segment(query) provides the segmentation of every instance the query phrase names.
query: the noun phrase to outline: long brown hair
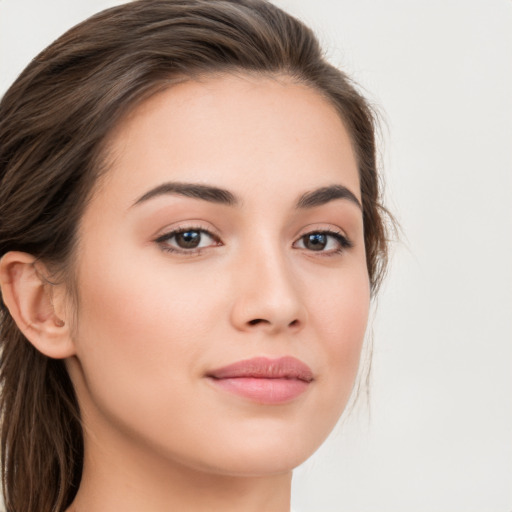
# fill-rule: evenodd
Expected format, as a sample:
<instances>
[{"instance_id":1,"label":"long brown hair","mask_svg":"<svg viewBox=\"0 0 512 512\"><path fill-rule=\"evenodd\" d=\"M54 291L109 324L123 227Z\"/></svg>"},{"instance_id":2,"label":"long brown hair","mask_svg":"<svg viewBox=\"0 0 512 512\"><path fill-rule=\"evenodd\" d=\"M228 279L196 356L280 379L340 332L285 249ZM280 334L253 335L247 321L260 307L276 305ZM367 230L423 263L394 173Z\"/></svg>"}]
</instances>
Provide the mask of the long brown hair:
<instances>
[{"instance_id":1,"label":"long brown hair","mask_svg":"<svg viewBox=\"0 0 512 512\"><path fill-rule=\"evenodd\" d=\"M344 73L326 62L312 30L265 0L140 0L104 11L73 28L34 59L6 93L0 104L0 256L14 250L30 253L55 271L55 276L72 281L72 264L78 223L95 181L104 170L105 138L128 110L175 80L222 72L248 72L270 75L283 74L312 87L325 96L338 111L350 135L358 160L362 197L367 266L373 293L377 291L386 266L387 250L385 215L381 204L375 145L375 123L371 108ZM8 512L60 512L70 505L80 485L83 459L83 439L78 402L63 362L43 356L24 338L1 301L0 309L1 461L5 501Z\"/></svg>"}]
</instances>

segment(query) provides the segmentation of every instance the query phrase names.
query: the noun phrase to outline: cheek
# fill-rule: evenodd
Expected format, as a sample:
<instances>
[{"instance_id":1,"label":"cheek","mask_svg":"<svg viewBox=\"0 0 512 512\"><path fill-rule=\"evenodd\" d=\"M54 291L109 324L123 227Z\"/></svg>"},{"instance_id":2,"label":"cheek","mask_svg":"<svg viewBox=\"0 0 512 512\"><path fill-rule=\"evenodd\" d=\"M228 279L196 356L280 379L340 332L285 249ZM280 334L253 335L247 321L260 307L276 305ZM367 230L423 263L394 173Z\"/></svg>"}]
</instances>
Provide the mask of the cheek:
<instances>
[{"instance_id":1,"label":"cheek","mask_svg":"<svg viewBox=\"0 0 512 512\"><path fill-rule=\"evenodd\" d=\"M330 300L326 302L319 316L322 322L326 345L326 350L338 361L353 362L354 358L358 360L367 325L369 306L369 294L365 286L359 286L347 286L344 290L332 293Z\"/></svg>"},{"instance_id":2,"label":"cheek","mask_svg":"<svg viewBox=\"0 0 512 512\"><path fill-rule=\"evenodd\" d=\"M185 368L182 358L193 359L198 348L194 341L202 338L209 330L209 318L215 315L209 290L202 290L198 293L197 285L178 273L171 275L148 270L146 265L134 266L120 260L117 265L104 266L98 272L88 272L86 281L80 287L79 341L83 344L82 357L89 358L96 353L101 366L119 368L136 373L153 372L159 368L170 367Z\"/></svg>"},{"instance_id":3,"label":"cheek","mask_svg":"<svg viewBox=\"0 0 512 512\"><path fill-rule=\"evenodd\" d=\"M172 396L175 401L174 408L180 408L180 401L185 402L185 397L175 391L189 389L184 385L196 371L202 346L199 340L205 339L210 327L208 321L213 315L207 308L209 292L198 294L197 288L179 274L171 275L156 271L153 267L130 261L126 258L116 258L100 266L92 265L82 268L80 287L80 305L78 321L77 352L88 394L104 412L108 411L121 413L124 408L145 408L140 414L152 414L162 409L158 399L164 395Z\"/></svg>"},{"instance_id":4,"label":"cheek","mask_svg":"<svg viewBox=\"0 0 512 512\"><path fill-rule=\"evenodd\" d=\"M343 284L339 285L335 282L323 296L312 296L314 329L319 333L318 337L323 357L321 374L324 375L325 393L325 411L333 411L333 417L337 420L347 402L353 387L359 366L361 352L367 326L370 301L369 283L366 269L362 268L358 271L351 271L350 275L340 280Z\"/></svg>"},{"instance_id":5,"label":"cheek","mask_svg":"<svg viewBox=\"0 0 512 512\"><path fill-rule=\"evenodd\" d=\"M311 318L314 323L314 327L319 330L326 345L326 349L334 355L353 351L358 352L366 329L369 311L370 298L369 281L366 269L361 267L357 268L352 267L345 272L340 272L339 278L335 277L329 280L322 290L310 294L310 302Z\"/></svg>"}]
</instances>

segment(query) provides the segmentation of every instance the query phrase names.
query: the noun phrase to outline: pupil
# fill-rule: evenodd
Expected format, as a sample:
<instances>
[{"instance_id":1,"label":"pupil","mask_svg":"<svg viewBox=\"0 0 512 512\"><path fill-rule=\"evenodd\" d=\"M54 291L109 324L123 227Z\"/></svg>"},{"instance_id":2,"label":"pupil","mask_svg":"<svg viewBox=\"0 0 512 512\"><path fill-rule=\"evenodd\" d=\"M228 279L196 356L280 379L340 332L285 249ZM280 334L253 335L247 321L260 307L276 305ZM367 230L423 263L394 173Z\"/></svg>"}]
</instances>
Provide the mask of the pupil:
<instances>
[{"instance_id":1,"label":"pupil","mask_svg":"<svg viewBox=\"0 0 512 512\"><path fill-rule=\"evenodd\" d=\"M319 233L314 234L306 235L304 243L306 248L317 251L324 249L327 244L327 235Z\"/></svg>"},{"instance_id":2,"label":"pupil","mask_svg":"<svg viewBox=\"0 0 512 512\"><path fill-rule=\"evenodd\" d=\"M201 237L199 231L185 231L187 232L180 233L176 235L176 239L177 245L181 248L195 248L199 245Z\"/></svg>"}]
</instances>

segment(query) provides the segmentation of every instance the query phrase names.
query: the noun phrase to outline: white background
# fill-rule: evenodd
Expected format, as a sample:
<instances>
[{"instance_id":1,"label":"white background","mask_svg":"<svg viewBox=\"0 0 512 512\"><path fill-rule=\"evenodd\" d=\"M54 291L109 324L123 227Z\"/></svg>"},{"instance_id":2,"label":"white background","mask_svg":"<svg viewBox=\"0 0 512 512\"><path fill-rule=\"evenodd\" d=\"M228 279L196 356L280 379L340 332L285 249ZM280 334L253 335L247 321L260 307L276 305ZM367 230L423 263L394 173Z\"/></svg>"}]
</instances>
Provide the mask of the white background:
<instances>
[{"instance_id":1,"label":"white background","mask_svg":"<svg viewBox=\"0 0 512 512\"><path fill-rule=\"evenodd\" d=\"M318 32L331 60L354 76L383 114L382 161L387 183L388 205L398 218L404 232L394 251L393 267L379 301L374 327L372 392L369 410L361 406L338 428L321 450L295 473L293 503L299 512L512 512L512 22L512 0L280 0L276 3L304 19ZM100 0L0 0L0 94L4 91L33 56L74 23L103 8L121 2Z\"/></svg>"}]
</instances>

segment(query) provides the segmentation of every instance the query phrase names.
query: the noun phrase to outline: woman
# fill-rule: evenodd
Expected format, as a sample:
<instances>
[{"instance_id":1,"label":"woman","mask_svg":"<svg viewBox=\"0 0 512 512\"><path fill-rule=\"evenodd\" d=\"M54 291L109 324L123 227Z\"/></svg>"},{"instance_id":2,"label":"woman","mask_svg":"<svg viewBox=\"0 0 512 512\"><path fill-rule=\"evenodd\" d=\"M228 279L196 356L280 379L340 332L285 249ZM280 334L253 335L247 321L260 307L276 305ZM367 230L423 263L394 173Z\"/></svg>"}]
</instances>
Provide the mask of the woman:
<instances>
[{"instance_id":1,"label":"woman","mask_svg":"<svg viewBox=\"0 0 512 512\"><path fill-rule=\"evenodd\" d=\"M371 110L344 74L325 62L312 31L274 6L258 0L139 0L98 14L65 34L32 62L5 95L0 105L0 281L2 293L2 464L7 511L61 511L262 510L280 512L290 510L291 471L321 444L342 414L356 379L371 295L376 293L385 266L386 242L375 159L374 126Z\"/></svg>"}]
</instances>

